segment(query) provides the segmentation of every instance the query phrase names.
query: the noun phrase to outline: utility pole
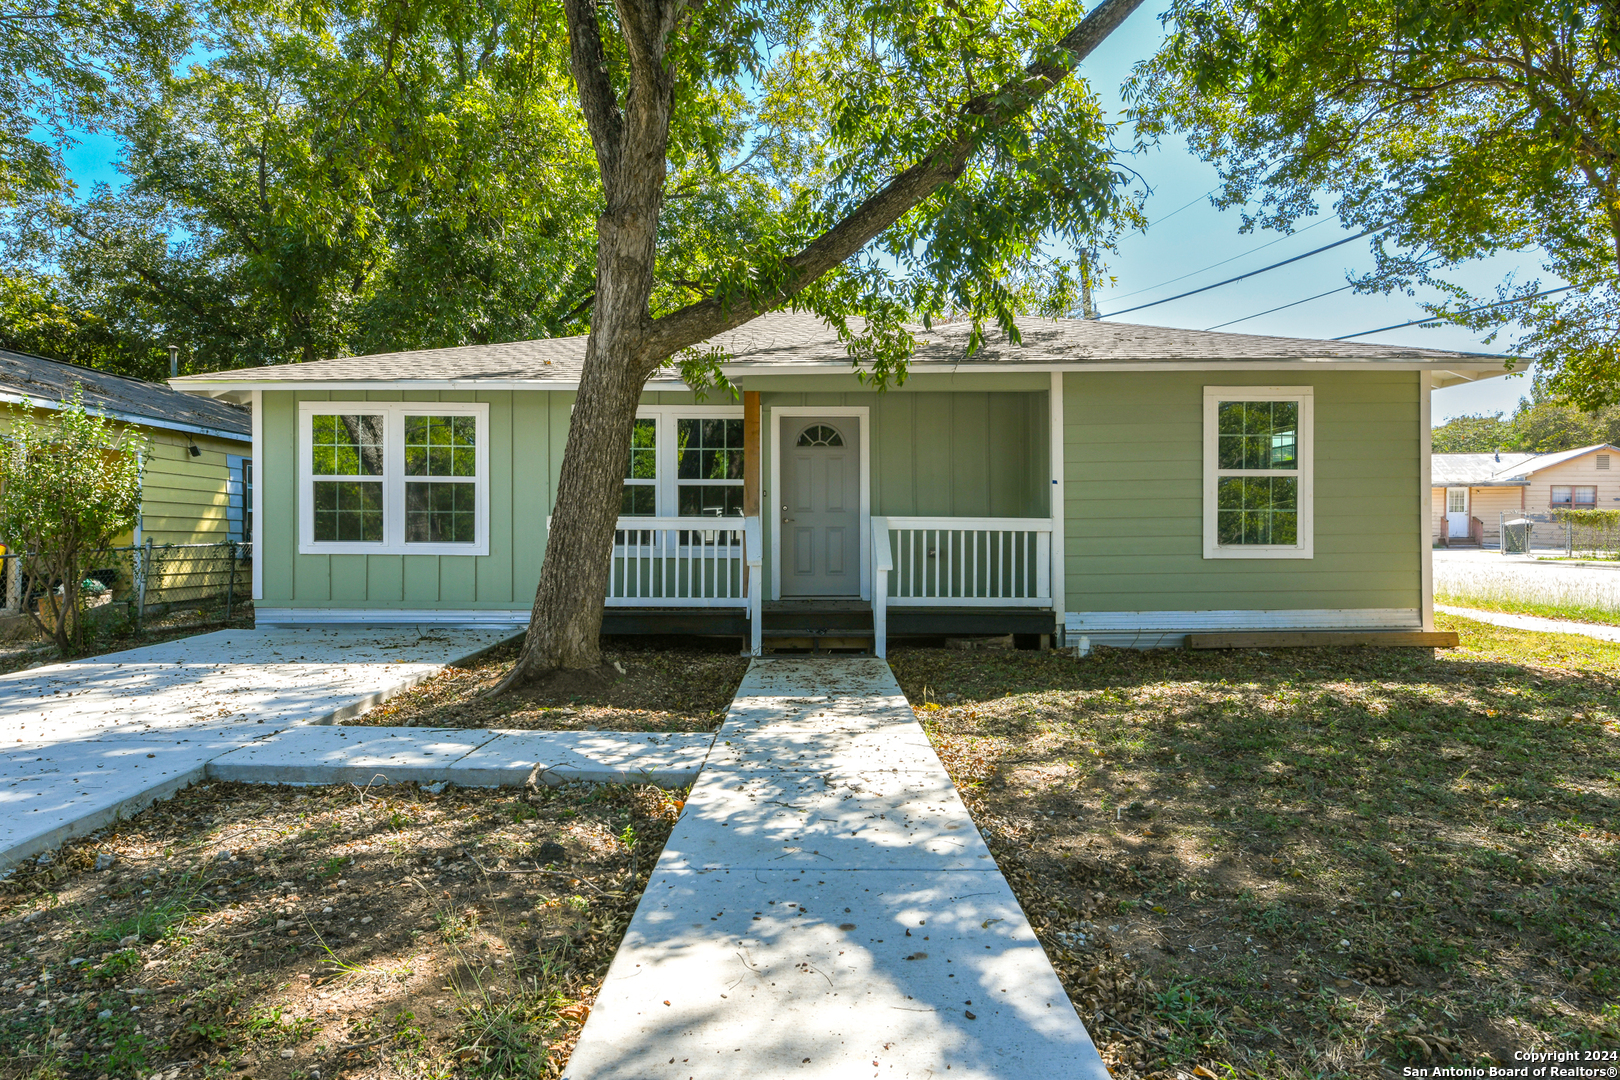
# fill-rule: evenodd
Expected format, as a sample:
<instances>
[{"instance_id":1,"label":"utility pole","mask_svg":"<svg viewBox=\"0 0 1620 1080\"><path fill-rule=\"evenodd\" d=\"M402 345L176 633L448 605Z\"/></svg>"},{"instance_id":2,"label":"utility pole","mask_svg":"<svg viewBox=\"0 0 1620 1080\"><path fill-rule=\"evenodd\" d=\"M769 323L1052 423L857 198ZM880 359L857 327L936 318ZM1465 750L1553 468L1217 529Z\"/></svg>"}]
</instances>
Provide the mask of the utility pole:
<instances>
[{"instance_id":1,"label":"utility pole","mask_svg":"<svg viewBox=\"0 0 1620 1080\"><path fill-rule=\"evenodd\" d=\"M1079 263L1081 283L1081 296L1082 318L1088 320L1098 320L1100 316L1094 303L1092 291L1092 276L1091 253L1087 250L1082 250L1079 254Z\"/></svg>"}]
</instances>

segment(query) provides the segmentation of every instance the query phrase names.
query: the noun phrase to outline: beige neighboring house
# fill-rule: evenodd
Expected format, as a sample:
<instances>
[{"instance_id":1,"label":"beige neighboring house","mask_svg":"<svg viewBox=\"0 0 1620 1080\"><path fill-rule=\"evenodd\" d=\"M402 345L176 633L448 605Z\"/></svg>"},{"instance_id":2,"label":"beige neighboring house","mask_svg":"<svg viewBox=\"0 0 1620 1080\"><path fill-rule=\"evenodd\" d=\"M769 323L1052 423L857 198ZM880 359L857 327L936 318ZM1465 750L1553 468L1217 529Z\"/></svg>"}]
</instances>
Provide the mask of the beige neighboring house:
<instances>
[{"instance_id":1,"label":"beige neighboring house","mask_svg":"<svg viewBox=\"0 0 1620 1080\"><path fill-rule=\"evenodd\" d=\"M1620 448L1605 443L1548 454L1505 453L1432 454L1431 459L1432 494L1431 535L1435 542L1450 546L1499 545L1499 526L1504 513L1545 522L1556 509L1620 508Z\"/></svg>"}]
</instances>

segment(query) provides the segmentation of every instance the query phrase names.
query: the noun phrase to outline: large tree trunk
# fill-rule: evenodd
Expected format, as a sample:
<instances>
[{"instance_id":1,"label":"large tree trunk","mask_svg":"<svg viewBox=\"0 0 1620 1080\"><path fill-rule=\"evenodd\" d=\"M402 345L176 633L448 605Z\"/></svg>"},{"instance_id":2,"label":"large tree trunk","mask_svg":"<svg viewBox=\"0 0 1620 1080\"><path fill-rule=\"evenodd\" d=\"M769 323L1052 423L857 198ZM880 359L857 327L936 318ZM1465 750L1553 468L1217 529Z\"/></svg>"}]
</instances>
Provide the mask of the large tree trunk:
<instances>
[{"instance_id":1,"label":"large tree trunk","mask_svg":"<svg viewBox=\"0 0 1620 1080\"><path fill-rule=\"evenodd\" d=\"M494 694L552 673L602 673L599 639L612 542L637 405L646 379L673 354L784 303L815 279L853 255L922 199L959 176L974 148L973 125L1006 122L1027 112L1125 19L1142 0L1104 0L1059 42L1067 61L1032 63L1019 81L968 101L938 145L786 262L795 274L776 291L748 305L731 305L710 297L653 321L649 309L674 94L675 66L666 62L666 43L685 12L687 0L614 0L631 74L622 109L609 78L594 0L563 0L570 33L570 65L603 180L608 207L598 223L597 287L580 390L573 412L541 575L528 631L518 660Z\"/></svg>"},{"instance_id":2,"label":"large tree trunk","mask_svg":"<svg viewBox=\"0 0 1620 1080\"><path fill-rule=\"evenodd\" d=\"M636 412L644 384L665 356L649 356L646 342L659 220L663 198L674 74L664 61L664 45L680 0L620 0L619 10L631 56L632 76L625 112L620 112L605 79L594 6L586 0L565 3L570 28L574 73L602 171L608 206L599 220L595 302L580 385L572 415L531 623L518 660L496 693L552 672L599 672L602 667L599 640L612 544Z\"/></svg>"}]
</instances>

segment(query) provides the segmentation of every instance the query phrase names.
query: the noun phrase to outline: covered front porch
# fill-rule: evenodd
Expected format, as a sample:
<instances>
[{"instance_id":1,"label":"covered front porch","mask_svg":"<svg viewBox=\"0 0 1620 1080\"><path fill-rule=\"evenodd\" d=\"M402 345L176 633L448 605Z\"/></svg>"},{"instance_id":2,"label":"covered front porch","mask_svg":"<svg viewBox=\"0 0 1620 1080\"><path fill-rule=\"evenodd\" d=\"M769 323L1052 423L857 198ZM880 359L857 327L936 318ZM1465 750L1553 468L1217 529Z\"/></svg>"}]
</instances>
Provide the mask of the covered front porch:
<instances>
[{"instance_id":1,"label":"covered front porch","mask_svg":"<svg viewBox=\"0 0 1620 1080\"><path fill-rule=\"evenodd\" d=\"M916 376L902 390L833 392L802 390L783 379L756 379L759 389L745 388L739 408L711 407L704 432L679 419L648 428L638 447L681 479L676 497L642 504L679 509L675 515L625 513L614 540L604 631L622 633L707 633L743 636L752 655L779 650L867 649L883 657L892 638L1014 634L1061 641L1063 581L1062 462L1062 397L1053 374L1012 373L1005 376ZM640 479L633 460L626 488L659 484L659 466L647 464ZM673 439L679 444L657 459L657 447ZM636 509L640 492L626 495L626 509ZM740 422L728 440L723 426Z\"/></svg>"}]
</instances>

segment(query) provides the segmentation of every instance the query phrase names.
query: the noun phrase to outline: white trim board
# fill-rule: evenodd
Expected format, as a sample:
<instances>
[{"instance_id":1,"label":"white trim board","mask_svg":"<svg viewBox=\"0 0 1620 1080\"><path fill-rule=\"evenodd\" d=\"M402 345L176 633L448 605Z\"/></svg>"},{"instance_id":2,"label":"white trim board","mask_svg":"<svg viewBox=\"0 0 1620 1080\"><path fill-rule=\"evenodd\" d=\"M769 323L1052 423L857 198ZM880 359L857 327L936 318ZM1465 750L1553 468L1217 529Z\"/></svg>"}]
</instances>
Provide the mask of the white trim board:
<instances>
[{"instance_id":1,"label":"white trim board","mask_svg":"<svg viewBox=\"0 0 1620 1080\"><path fill-rule=\"evenodd\" d=\"M257 607L256 612L256 626L291 627L325 625L409 625L426 624L446 626L526 626L530 620L530 609L432 609Z\"/></svg>"},{"instance_id":2,"label":"white trim board","mask_svg":"<svg viewBox=\"0 0 1620 1080\"><path fill-rule=\"evenodd\" d=\"M248 538L252 546L252 597L256 603L264 597L263 575L265 549L262 542L263 532L263 486L258 470L263 461L265 444L262 399L261 391L253 391L250 400L252 441L250 451L255 470L251 504L252 522L252 533Z\"/></svg>"},{"instance_id":3,"label":"white trim board","mask_svg":"<svg viewBox=\"0 0 1620 1080\"><path fill-rule=\"evenodd\" d=\"M1370 609L1308 609L1067 612L1065 622L1071 634L1164 632L1169 633L1252 630L1411 630L1421 628L1421 609Z\"/></svg>"},{"instance_id":4,"label":"white trim board","mask_svg":"<svg viewBox=\"0 0 1620 1080\"><path fill-rule=\"evenodd\" d=\"M781 600L781 570L783 561L780 548L782 534L779 495L781 471L780 421L782 417L802 416L857 417L860 421L860 487L859 496L860 570L860 599L870 601L872 597L870 476L872 472L870 406L763 406L762 413L769 413L768 425L771 454L770 489L761 496L770 498L770 519L773 523L772 543L778 548L772 560L771 583L771 600Z\"/></svg>"}]
</instances>

